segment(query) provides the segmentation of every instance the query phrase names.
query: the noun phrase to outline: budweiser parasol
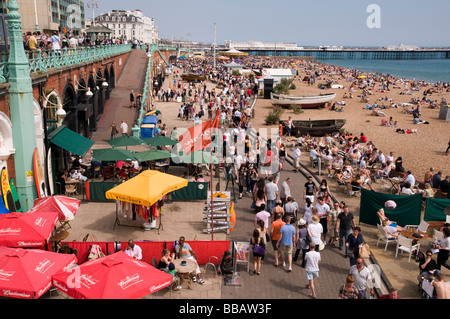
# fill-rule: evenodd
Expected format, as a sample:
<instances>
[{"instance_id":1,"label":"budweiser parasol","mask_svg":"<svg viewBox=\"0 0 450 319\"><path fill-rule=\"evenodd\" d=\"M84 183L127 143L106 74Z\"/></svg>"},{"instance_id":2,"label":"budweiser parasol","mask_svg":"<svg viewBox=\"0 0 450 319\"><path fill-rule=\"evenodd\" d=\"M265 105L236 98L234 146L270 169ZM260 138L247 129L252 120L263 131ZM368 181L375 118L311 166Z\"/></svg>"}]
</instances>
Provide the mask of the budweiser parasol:
<instances>
[{"instance_id":1,"label":"budweiser parasol","mask_svg":"<svg viewBox=\"0 0 450 319\"><path fill-rule=\"evenodd\" d=\"M29 213L36 212L58 212L59 216L59 220L64 221L68 221L73 220L80 206L81 201L77 199L64 196L49 196L47 197L39 198L35 200L34 205L29 211Z\"/></svg>"},{"instance_id":2,"label":"budweiser parasol","mask_svg":"<svg viewBox=\"0 0 450 319\"><path fill-rule=\"evenodd\" d=\"M50 237L53 229L58 221L58 213L54 212L44 213L34 212L36 213L23 213L15 212L8 214L0 215L0 246L13 247L28 247L32 248L41 247L45 245Z\"/></svg>"},{"instance_id":3,"label":"budweiser parasol","mask_svg":"<svg viewBox=\"0 0 450 319\"><path fill-rule=\"evenodd\" d=\"M7 297L25 299L36 299L40 297L51 287L52 283L51 276L59 271L64 270L76 264L77 260L76 256L72 254L61 254L40 250L2 247L1 247L0 248L0 296Z\"/></svg>"},{"instance_id":4,"label":"budweiser parasol","mask_svg":"<svg viewBox=\"0 0 450 319\"><path fill-rule=\"evenodd\" d=\"M55 287L69 296L76 299L136 299L144 297L170 285L173 280L173 276L146 263L132 258L121 251L114 254L87 262L77 267L60 272L56 274L52 277L52 282Z\"/></svg>"}]
</instances>

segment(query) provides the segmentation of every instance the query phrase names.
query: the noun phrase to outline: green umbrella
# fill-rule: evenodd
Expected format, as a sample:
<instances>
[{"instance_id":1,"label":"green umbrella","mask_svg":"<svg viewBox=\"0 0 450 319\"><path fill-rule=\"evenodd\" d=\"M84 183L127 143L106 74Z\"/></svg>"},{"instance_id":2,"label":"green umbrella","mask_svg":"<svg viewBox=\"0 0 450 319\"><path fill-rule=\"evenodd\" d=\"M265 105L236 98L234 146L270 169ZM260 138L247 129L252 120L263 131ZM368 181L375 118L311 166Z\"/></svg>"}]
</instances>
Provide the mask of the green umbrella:
<instances>
[{"instance_id":1,"label":"green umbrella","mask_svg":"<svg viewBox=\"0 0 450 319\"><path fill-rule=\"evenodd\" d=\"M167 151L157 150L154 149L152 150L140 152L136 152L134 155L138 161L142 162L145 161L151 161L169 158L171 157L171 153Z\"/></svg>"},{"instance_id":2,"label":"green umbrella","mask_svg":"<svg viewBox=\"0 0 450 319\"><path fill-rule=\"evenodd\" d=\"M140 145L144 145L145 143L142 139L132 136L122 136L109 140L105 141L108 143L113 147L133 146Z\"/></svg>"},{"instance_id":3,"label":"green umbrella","mask_svg":"<svg viewBox=\"0 0 450 319\"><path fill-rule=\"evenodd\" d=\"M200 151L196 151L191 153L188 155L183 154L185 153L179 153L179 156L175 155L172 155L172 160L174 163L197 164L211 164L211 154L210 152ZM212 158L212 164L219 164L219 159L213 153Z\"/></svg>"},{"instance_id":4,"label":"green umbrella","mask_svg":"<svg viewBox=\"0 0 450 319\"><path fill-rule=\"evenodd\" d=\"M157 136L155 137L143 139L143 140L147 145L152 146L160 146L175 145L179 143L178 141L168 137L164 136Z\"/></svg>"},{"instance_id":5,"label":"green umbrella","mask_svg":"<svg viewBox=\"0 0 450 319\"><path fill-rule=\"evenodd\" d=\"M96 161L130 161L135 160L134 154L133 152L128 150L111 148L112 149L94 149L93 152L93 160Z\"/></svg>"}]
</instances>

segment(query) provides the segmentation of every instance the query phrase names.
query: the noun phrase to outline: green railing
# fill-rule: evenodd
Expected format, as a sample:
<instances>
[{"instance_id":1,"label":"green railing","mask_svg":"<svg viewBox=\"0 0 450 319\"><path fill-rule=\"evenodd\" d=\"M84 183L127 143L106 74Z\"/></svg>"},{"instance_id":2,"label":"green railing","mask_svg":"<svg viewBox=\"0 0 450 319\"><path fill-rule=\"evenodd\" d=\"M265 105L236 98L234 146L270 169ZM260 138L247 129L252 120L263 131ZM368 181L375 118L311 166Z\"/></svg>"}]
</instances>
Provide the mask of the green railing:
<instances>
[{"instance_id":1,"label":"green railing","mask_svg":"<svg viewBox=\"0 0 450 319\"><path fill-rule=\"evenodd\" d=\"M59 69L65 66L69 67L73 65L90 62L126 53L131 51L131 44L120 44L116 45L103 45L86 47L70 48L65 48L61 50L42 50L26 51L26 53L29 57L30 67L30 73L39 72L46 73L49 69L54 68ZM8 81L8 59L9 53L6 53L0 57L0 83L4 83Z\"/></svg>"}]
</instances>

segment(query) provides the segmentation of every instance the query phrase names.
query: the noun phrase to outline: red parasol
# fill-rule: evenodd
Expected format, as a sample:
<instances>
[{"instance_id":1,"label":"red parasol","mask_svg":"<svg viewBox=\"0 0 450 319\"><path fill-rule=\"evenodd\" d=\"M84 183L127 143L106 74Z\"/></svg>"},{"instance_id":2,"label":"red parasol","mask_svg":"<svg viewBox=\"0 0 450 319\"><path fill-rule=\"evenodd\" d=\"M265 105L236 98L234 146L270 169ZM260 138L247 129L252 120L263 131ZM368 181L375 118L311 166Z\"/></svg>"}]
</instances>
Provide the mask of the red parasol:
<instances>
[{"instance_id":1,"label":"red parasol","mask_svg":"<svg viewBox=\"0 0 450 319\"><path fill-rule=\"evenodd\" d=\"M14 248L0 247L0 296L24 299L36 299L43 295L52 285L52 275L75 264L77 260L76 256L72 254L60 254L41 250Z\"/></svg>"},{"instance_id":2,"label":"red parasol","mask_svg":"<svg viewBox=\"0 0 450 319\"><path fill-rule=\"evenodd\" d=\"M76 299L139 299L170 285L173 280L173 276L146 263L132 258L121 251L114 254L84 263L78 267L57 273L52 277L54 286L69 296Z\"/></svg>"},{"instance_id":3,"label":"red parasol","mask_svg":"<svg viewBox=\"0 0 450 319\"><path fill-rule=\"evenodd\" d=\"M30 210L29 213L36 212L59 212L59 220L66 221L73 220L81 204L81 201L77 199L64 196L47 196L49 197L38 198L35 200L34 205Z\"/></svg>"},{"instance_id":4,"label":"red parasol","mask_svg":"<svg viewBox=\"0 0 450 319\"><path fill-rule=\"evenodd\" d=\"M58 213L54 212L44 213L34 212L36 213L22 213L16 212L14 213L0 215L0 246L13 247L40 247L44 246L50 237L53 230L58 220Z\"/></svg>"}]
</instances>

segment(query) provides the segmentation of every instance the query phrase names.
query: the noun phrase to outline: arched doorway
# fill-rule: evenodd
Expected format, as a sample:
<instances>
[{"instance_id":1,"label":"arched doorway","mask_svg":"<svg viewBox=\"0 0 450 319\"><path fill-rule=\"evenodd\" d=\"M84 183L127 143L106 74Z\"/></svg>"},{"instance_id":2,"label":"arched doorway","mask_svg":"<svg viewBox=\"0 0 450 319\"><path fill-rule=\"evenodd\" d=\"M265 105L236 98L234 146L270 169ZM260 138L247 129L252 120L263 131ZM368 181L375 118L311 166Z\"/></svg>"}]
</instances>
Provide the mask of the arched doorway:
<instances>
[{"instance_id":1,"label":"arched doorway","mask_svg":"<svg viewBox=\"0 0 450 319\"><path fill-rule=\"evenodd\" d=\"M64 119L63 124L70 129L75 132L79 133L78 123L77 108L77 98L75 90L72 84L68 83L65 87L63 91L62 100L62 104L63 108L66 113L66 117Z\"/></svg>"},{"instance_id":2,"label":"arched doorway","mask_svg":"<svg viewBox=\"0 0 450 319\"><path fill-rule=\"evenodd\" d=\"M109 78L108 82L110 90L114 89L115 87L115 75L114 66L111 64L109 72Z\"/></svg>"},{"instance_id":3,"label":"arched doorway","mask_svg":"<svg viewBox=\"0 0 450 319\"><path fill-rule=\"evenodd\" d=\"M78 81L77 85L78 89L76 95L76 99L78 102L77 106L78 128L78 133L85 137L90 138L91 134L90 126L91 118L93 114L93 109L92 104L89 103L89 97L86 96L88 86L86 84L85 80L81 78Z\"/></svg>"}]
</instances>

